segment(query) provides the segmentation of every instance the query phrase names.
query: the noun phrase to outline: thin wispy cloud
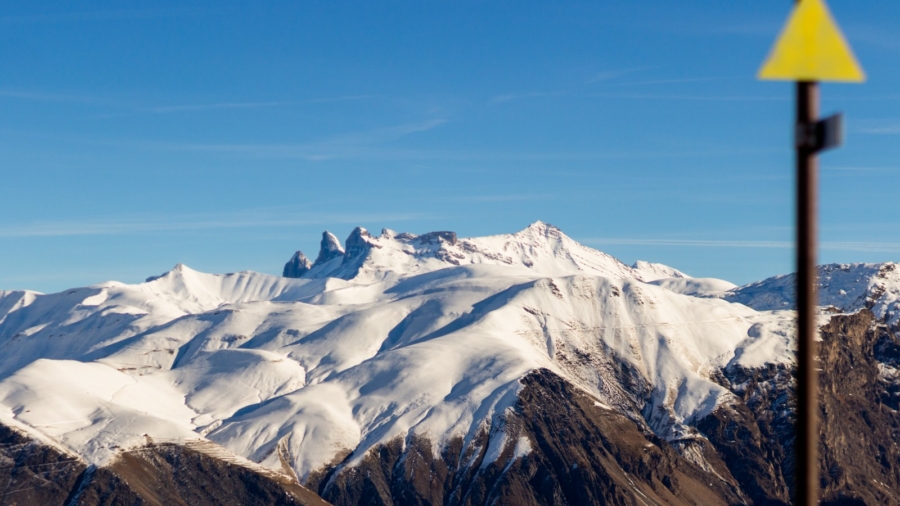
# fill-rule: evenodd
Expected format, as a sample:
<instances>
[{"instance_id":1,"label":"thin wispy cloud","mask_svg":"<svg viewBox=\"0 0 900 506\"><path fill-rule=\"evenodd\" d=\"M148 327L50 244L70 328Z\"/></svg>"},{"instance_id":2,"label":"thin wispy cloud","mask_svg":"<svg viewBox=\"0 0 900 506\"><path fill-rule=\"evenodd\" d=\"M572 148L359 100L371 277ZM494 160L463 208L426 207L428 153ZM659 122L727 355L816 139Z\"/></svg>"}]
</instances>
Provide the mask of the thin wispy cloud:
<instances>
[{"instance_id":1,"label":"thin wispy cloud","mask_svg":"<svg viewBox=\"0 0 900 506\"><path fill-rule=\"evenodd\" d=\"M893 172L900 171L900 167L875 167L853 166L838 166L834 167L828 166L824 166L820 169L824 172L850 172L854 173L867 172Z\"/></svg>"},{"instance_id":2,"label":"thin wispy cloud","mask_svg":"<svg viewBox=\"0 0 900 506\"><path fill-rule=\"evenodd\" d=\"M637 86L648 85L671 84L691 83L717 81L732 79L737 79L733 77L723 77L709 77L687 78L662 79L639 81L631 81L619 83L611 83L612 85L619 86Z\"/></svg>"},{"instance_id":3,"label":"thin wispy cloud","mask_svg":"<svg viewBox=\"0 0 900 506\"><path fill-rule=\"evenodd\" d=\"M654 67L637 67L633 68L621 69L615 70L611 70L600 72L591 77L587 82L590 84L613 80L627 75L652 69Z\"/></svg>"},{"instance_id":4,"label":"thin wispy cloud","mask_svg":"<svg viewBox=\"0 0 900 506\"><path fill-rule=\"evenodd\" d=\"M634 99L647 100L673 100L696 101L760 102L770 102L774 101L781 102L793 100L786 96L772 96L768 97L764 96L736 95L725 96L721 95L701 95L667 94L634 93L591 93L584 96L599 98Z\"/></svg>"},{"instance_id":5,"label":"thin wispy cloud","mask_svg":"<svg viewBox=\"0 0 900 506\"><path fill-rule=\"evenodd\" d=\"M154 107L147 111L157 114L161 114L174 112L195 111L223 109L252 109L296 105L298 102L290 101L272 101L268 102L231 102L166 106Z\"/></svg>"},{"instance_id":6,"label":"thin wispy cloud","mask_svg":"<svg viewBox=\"0 0 900 506\"><path fill-rule=\"evenodd\" d=\"M760 248L793 249L796 244L792 241L746 240L698 240L676 239L646 239L624 238L587 238L578 240L585 244L600 245L668 246L675 247L710 248ZM900 243L837 241L839 242L825 241L820 243L820 250L844 251L900 253Z\"/></svg>"},{"instance_id":7,"label":"thin wispy cloud","mask_svg":"<svg viewBox=\"0 0 900 506\"><path fill-rule=\"evenodd\" d=\"M260 109L276 107L284 107L332 103L348 101L354 101L370 99L375 97L368 95L349 95L347 96L330 97L302 100L275 101L218 102L216 103L202 103L149 107L145 107L138 109L142 112L147 112L155 114L161 114L183 112L228 109Z\"/></svg>"},{"instance_id":8,"label":"thin wispy cloud","mask_svg":"<svg viewBox=\"0 0 900 506\"><path fill-rule=\"evenodd\" d=\"M263 158L293 158L311 161L358 157L378 157L396 155L400 157L415 157L415 151L379 148L379 145L392 142L412 134L428 131L445 124L447 120L440 118L423 121L383 127L363 131L340 134L303 143L285 144L257 144L223 143L211 144L181 143L140 143L145 147L156 149L234 153Z\"/></svg>"},{"instance_id":9,"label":"thin wispy cloud","mask_svg":"<svg viewBox=\"0 0 900 506\"><path fill-rule=\"evenodd\" d=\"M579 93L547 92L527 93L503 95L492 98L490 103L501 103L516 100L532 98L565 96L570 97L648 100L694 101L711 102L784 102L792 100L790 97L784 96L721 95L701 95L629 92L601 92ZM626 86L631 85L635 86L681 82L691 82L691 80L661 80L632 83L617 83L616 85ZM900 126L896 131L892 128L888 129L874 129L864 130L865 133L900 133Z\"/></svg>"},{"instance_id":10,"label":"thin wispy cloud","mask_svg":"<svg viewBox=\"0 0 900 506\"><path fill-rule=\"evenodd\" d=\"M162 114L235 109L257 109L311 105L372 99L377 98L371 95L351 95L292 100L256 101L252 100L242 101L204 102L166 105L151 105L135 100L130 100L66 93L56 93L37 90L5 89L0 89L0 98L15 99L31 101L93 106L118 110L117 112L101 114L97 117L106 118L147 114Z\"/></svg>"},{"instance_id":11,"label":"thin wispy cloud","mask_svg":"<svg viewBox=\"0 0 900 506\"><path fill-rule=\"evenodd\" d=\"M500 103L524 99L559 96L563 94L562 92L528 92L524 93L516 93L499 95L491 98L490 103Z\"/></svg>"},{"instance_id":12,"label":"thin wispy cloud","mask_svg":"<svg viewBox=\"0 0 900 506\"><path fill-rule=\"evenodd\" d=\"M127 107L127 104L119 101L98 97L73 94L45 92L41 91L9 89L0 89L0 98L5 98L44 102L51 102L75 104L116 107Z\"/></svg>"},{"instance_id":13,"label":"thin wispy cloud","mask_svg":"<svg viewBox=\"0 0 900 506\"><path fill-rule=\"evenodd\" d=\"M94 21L113 21L189 15L196 15L204 12L197 9L173 8L168 9L140 9L118 10L104 10L73 12L52 12L29 14L0 16L0 24L43 24L89 22Z\"/></svg>"},{"instance_id":14,"label":"thin wispy cloud","mask_svg":"<svg viewBox=\"0 0 900 506\"><path fill-rule=\"evenodd\" d=\"M886 126L878 127L862 128L857 131L864 134L885 135L900 135L900 124L895 124Z\"/></svg>"},{"instance_id":15,"label":"thin wispy cloud","mask_svg":"<svg viewBox=\"0 0 900 506\"><path fill-rule=\"evenodd\" d=\"M489 100L489 103L494 104L507 102L517 100L552 97L567 96L578 96L582 94L577 90L585 84L592 84L614 80L633 73L645 71L651 69L651 67L635 67L637 68L618 69L599 72L594 75L584 83L567 90L547 91L538 91L511 93L496 95Z\"/></svg>"},{"instance_id":16,"label":"thin wispy cloud","mask_svg":"<svg viewBox=\"0 0 900 506\"><path fill-rule=\"evenodd\" d=\"M825 250L844 251L874 252L889 253L900 253L900 243L870 242L829 242L827 241L820 244L821 249Z\"/></svg>"},{"instance_id":17,"label":"thin wispy cloud","mask_svg":"<svg viewBox=\"0 0 900 506\"><path fill-rule=\"evenodd\" d=\"M237 213L213 215L171 215L163 216L127 217L119 219L95 219L60 221L41 221L8 225L0 227L0 238L87 236L132 235L147 233L249 228L275 228L310 225L353 224L369 221L383 221L387 222L408 221L432 218L432 215L424 213L394 213L372 214L334 213L299 213L287 211L271 212L247 211Z\"/></svg>"},{"instance_id":18,"label":"thin wispy cloud","mask_svg":"<svg viewBox=\"0 0 900 506\"><path fill-rule=\"evenodd\" d=\"M860 43L865 44L883 49L894 50L900 49L900 39L894 30L885 30L871 24L851 23L844 27L848 38L851 43Z\"/></svg>"},{"instance_id":19,"label":"thin wispy cloud","mask_svg":"<svg viewBox=\"0 0 900 506\"><path fill-rule=\"evenodd\" d=\"M754 248L788 248L793 247L793 243L788 241L758 241L736 240L698 240L676 239L647 239L625 238L585 238L578 241L587 244L638 245L657 246L702 247Z\"/></svg>"},{"instance_id":20,"label":"thin wispy cloud","mask_svg":"<svg viewBox=\"0 0 900 506\"><path fill-rule=\"evenodd\" d=\"M699 29L703 32L713 34L736 35L770 36L775 38L782 26L783 20L770 19L772 20L765 20L727 24L727 23L705 26Z\"/></svg>"},{"instance_id":21,"label":"thin wispy cloud","mask_svg":"<svg viewBox=\"0 0 900 506\"><path fill-rule=\"evenodd\" d=\"M468 202L481 202L485 203L494 202L536 201L539 200L549 200L557 197L552 194L490 194L488 195L464 195L447 198L450 200Z\"/></svg>"},{"instance_id":22,"label":"thin wispy cloud","mask_svg":"<svg viewBox=\"0 0 900 506\"><path fill-rule=\"evenodd\" d=\"M233 154L253 158L291 159L313 161L344 159L427 161L485 161L490 162L513 161L589 161L672 158L687 159L705 159L728 156L782 153L785 149L732 146L658 150L636 149L612 149L593 151L534 151L427 149L404 147L395 142L406 136L434 129L449 122L442 118L329 136L304 142L286 143L206 143L135 139L121 139L87 136L53 136L54 140L126 149L161 151L179 151L215 154ZM560 168L555 168L552 173L559 174Z\"/></svg>"}]
</instances>

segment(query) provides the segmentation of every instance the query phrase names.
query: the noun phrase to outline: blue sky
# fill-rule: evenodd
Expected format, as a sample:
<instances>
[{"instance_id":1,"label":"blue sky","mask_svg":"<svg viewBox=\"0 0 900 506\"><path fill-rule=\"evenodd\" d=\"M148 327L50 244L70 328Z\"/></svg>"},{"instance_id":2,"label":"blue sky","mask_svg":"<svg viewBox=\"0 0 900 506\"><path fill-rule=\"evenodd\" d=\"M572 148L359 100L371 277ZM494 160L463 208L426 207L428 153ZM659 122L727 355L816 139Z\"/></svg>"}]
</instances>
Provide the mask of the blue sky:
<instances>
[{"instance_id":1,"label":"blue sky","mask_svg":"<svg viewBox=\"0 0 900 506\"><path fill-rule=\"evenodd\" d=\"M513 232L538 219L553 223L578 240L630 262L642 259L667 263L696 276L714 276L741 283L792 270L793 166L790 144L792 89L788 83L757 82L754 77L788 14L790 1L636 1L626 2L513 1L246 2L4 2L0 16L0 289L58 290L113 279L135 283L181 262L208 273L253 270L277 274L296 248L315 256L322 229L344 238L355 225L415 232L450 229L467 236ZM847 145L822 157L822 262L883 261L900 258L900 226L895 195L900 181L900 1L832 0L830 5L870 79L865 85L824 85L823 112L844 111L848 122Z\"/></svg>"}]
</instances>

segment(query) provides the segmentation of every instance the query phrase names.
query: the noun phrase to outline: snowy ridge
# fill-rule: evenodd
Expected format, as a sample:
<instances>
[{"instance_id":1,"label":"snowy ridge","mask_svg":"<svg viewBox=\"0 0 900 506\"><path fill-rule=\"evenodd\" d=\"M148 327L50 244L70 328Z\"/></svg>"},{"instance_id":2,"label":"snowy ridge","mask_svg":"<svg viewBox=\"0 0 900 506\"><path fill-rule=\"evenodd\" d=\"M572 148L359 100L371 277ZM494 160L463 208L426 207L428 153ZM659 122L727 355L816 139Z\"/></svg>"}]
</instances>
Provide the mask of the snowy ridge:
<instances>
[{"instance_id":1,"label":"snowy ridge","mask_svg":"<svg viewBox=\"0 0 900 506\"><path fill-rule=\"evenodd\" d=\"M9 313L29 305L34 302L35 298L41 294L37 292L27 291L4 291L0 290L0 322L1 324Z\"/></svg>"},{"instance_id":2,"label":"snowy ridge","mask_svg":"<svg viewBox=\"0 0 900 506\"><path fill-rule=\"evenodd\" d=\"M335 236L329 232L324 232L320 252L316 261L305 270L294 268L302 252L298 252L285 267L285 271L300 272L296 277L309 278L332 277L360 281L377 282L399 272L405 275L422 273L458 265L485 264L524 268L542 275L557 275L581 272L613 277L645 280L683 275L670 267L642 262L633 269L611 256L584 246L571 239L554 226L538 221L518 233L478 238L458 239L454 232L434 232L418 235L384 229L379 236L373 236L364 228L355 228L346 241L345 248L341 248Z\"/></svg>"},{"instance_id":3,"label":"snowy ridge","mask_svg":"<svg viewBox=\"0 0 900 506\"><path fill-rule=\"evenodd\" d=\"M714 278L695 278L674 277L670 278L663 278L652 280L649 283L677 293L698 297L717 298L726 298L731 290L734 290L737 286L727 281Z\"/></svg>"},{"instance_id":4,"label":"snowy ridge","mask_svg":"<svg viewBox=\"0 0 900 506\"><path fill-rule=\"evenodd\" d=\"M831 264L818 266L818 287L819 305L826 307L833 307L845 313L855 312L863 308L871 309L876 316L894 327L900 324L900 270L895 262L879 264L864 263L846 264ZM793 309L795 305L795 274L788 274L770 278L735 289L725 295L728 300L741 303L761 311L784 309Z\"/></svg>"},{"instance_id":5,"label":"snowy ridge","mask_svg":"<svg viewBox=\"0 0 900 506\"><path fill-rule=\"evenodd\" d=\"M249 272L221 275L201 273L182 266L138 285L109 282L50 295L0 291L0 418L53 440L95 463L107 462L120 451L143 444L148 437L169 441L210 441L279 473L286 461L301 479L352 452L344 465L355 465L372 447L416 433L439 446L459 437L468 445L482 429L501 426L505 412L515 403L521 378L536 368L548 368L592 394L600 404L627 415L665 438L701 437L689 424L733 397L711 378L728 363L757 364L790 361L792 312L753 309L753 300L763 300L764 286L736 288L723 280L693 279L665 265L638 263L632 268L605 254L578 244L554 227L538 222L515 234L461 240L448 231L414 236L385 230L376 238L357 228L343 247L327 232L316 263L294 263L309 267L296 279ZM632 387L623 385L621 371L630 371ZM729 300L747 296L747 305Z\"/></svg>"},{"instance_id":6,"label":"snowy ridge","mask_svg":"<svg viewBox=\"0 0 900 506\"><path fill-rule=\"evenodd\" d=\"M668 278L690 279L691 277L676 269L659 263L655 263L638 260L632 265L632 269L638 273L641 279L647 282Z\"/></svg>"}]
</instances>

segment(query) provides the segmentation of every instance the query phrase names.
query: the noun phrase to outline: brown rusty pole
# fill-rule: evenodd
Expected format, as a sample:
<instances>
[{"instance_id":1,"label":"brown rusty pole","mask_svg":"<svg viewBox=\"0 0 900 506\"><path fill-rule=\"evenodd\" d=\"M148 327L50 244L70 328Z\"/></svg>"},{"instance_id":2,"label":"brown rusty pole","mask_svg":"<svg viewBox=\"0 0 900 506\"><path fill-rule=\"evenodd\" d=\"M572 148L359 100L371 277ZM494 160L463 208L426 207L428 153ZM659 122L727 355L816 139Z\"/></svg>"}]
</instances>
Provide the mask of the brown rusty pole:
<instances>
[{"instance_id":1,"label":"brown rusty pole","mask_svg":"<svg viewBox=\"0 0 900 506\"><path fill-rule=\"evenodd\" d=\"M816 363L816 340L817 332L815 311L817 303L816 285L817 245L818 169L814 126L818 119L819 89L817 82L797 82L796 132L797 170L797 219L796 236L798 336L797 373L797 438L795 442L796 460L796 504L804 506L818 505L819 480L818 475L818 373Z\"/></svg>"}]
</instances>

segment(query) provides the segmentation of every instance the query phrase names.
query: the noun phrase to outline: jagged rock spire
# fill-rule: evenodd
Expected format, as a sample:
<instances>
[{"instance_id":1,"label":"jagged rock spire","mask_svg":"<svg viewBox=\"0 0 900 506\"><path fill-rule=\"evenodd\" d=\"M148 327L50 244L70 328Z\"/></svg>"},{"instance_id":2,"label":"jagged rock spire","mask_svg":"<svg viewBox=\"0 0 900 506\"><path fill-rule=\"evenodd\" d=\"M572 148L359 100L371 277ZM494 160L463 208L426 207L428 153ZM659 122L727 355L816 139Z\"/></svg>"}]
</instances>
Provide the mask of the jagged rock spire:
<instances>
[{"instance_id":1,"label":"jagged rock spire","mask_svg":"<svg viewBox=\"0 0 900 506\"><path fill-rule=\"evenodd\" d=\"M328 231L323 231L322 238L320 245L320 251L313 265L321 265L333 259L344 255L344 249L335 235Z\"/></svg>"},{"instance_id":2,"label":"jagged rock spire","mask_svg":"<svg viewBox=\"0 0 900 506\"><path fill-rule=\"evenodd\" d=\"M300 251L298 250L284 266L283 275L284 277L293 278L299 278L311 268L312 264L308 258Z\"/></svg>"},{"instance_id":3,"label":"jagged rock spire","mask_svg":"<svg viewBox=\"0 0 900 506\"><path fill-rule=\"evenodd\" d=\"M367 230L362 227L356 227L350 234L345 242L346 250L344 262L352 260L365 254L372 246L369 240L371 237Z\"/></svg>"},{"instance_id":4,"label":"jagged rock spire","mask_svg":"<svg viewBox=\"0 0 900 506\"><path fill-rule=\"evenodd\" d=\"M320 250L315 262L311 262L301 251L297 251L285 265L283 272L283 277L294 278L299 278L308 272L315 266L319 266L324 264L335 258L344 256L344 249L335 235L327 231L323 231Z\"/></svg>"}]
</instances>

